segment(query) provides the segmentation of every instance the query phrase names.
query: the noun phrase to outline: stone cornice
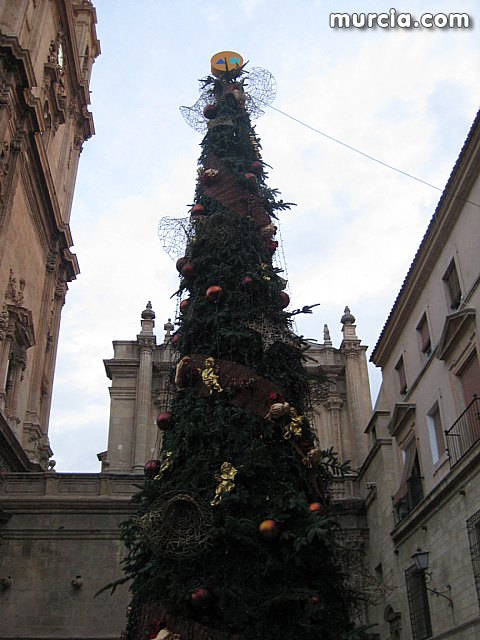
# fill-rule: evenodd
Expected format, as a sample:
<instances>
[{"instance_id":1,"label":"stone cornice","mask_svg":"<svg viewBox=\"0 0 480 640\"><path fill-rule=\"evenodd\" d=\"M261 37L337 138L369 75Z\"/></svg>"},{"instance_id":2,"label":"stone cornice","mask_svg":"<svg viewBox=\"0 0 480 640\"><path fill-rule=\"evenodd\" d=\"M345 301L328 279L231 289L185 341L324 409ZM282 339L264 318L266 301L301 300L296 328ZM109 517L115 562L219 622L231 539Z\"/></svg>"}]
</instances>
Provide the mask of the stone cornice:
<instances>
[{"instance_id":1,"label":"stone cornice","mask_svg":"<svg viewBox=\"0 0 480 640\"><path fill-rule=\"evenodd\" d=\"M126 509L126 505L138 490L138 485L144 481L144 474L86 473L57 473L53 472L33 473L7 473L3 477L3 481L0 485L0 500L9 513L13 513L17 509L24 510L28 507L31 512L53 512L60 507L64 510L67 504L69 511L86 513L106 510L121 511Z\"/></svg>"},{"instance_id":2,"label":"stone cornice","mask_svg":"<svg viewBox=\"0 0 480 640\"><path fill-rule=\"evenodd\" d=\"M440 340L435 351L437 358L441 360L445 360L455 345L461 335L470 327L475 326L476 310L472 308L465 308L446 316L445 321Z\"/></svg>"},{"instance_id":3,"label":"stone cornice","mask_svg":"<svg viewBox=\"0 0 480 640\"><path fill-rule=\"evenodd\" d=\"M124 377L136 377L139 364L139 358L119 359L104 359L103 361L107 377L112 380L114 375Z\"/></svg>"}]
</instances>

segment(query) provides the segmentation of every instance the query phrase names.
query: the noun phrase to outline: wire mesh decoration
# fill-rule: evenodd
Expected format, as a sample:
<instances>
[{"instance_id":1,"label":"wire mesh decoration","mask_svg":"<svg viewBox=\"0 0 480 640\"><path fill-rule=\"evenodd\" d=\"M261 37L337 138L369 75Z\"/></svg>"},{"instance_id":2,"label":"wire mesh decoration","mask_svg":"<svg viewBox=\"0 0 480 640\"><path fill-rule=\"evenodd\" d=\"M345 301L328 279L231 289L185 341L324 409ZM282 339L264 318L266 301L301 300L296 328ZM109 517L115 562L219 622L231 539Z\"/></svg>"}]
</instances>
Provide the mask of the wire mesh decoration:
<instances>
[{"instance_id":1,"label":"wire mesh decoration","mask_svg":"<svg viewBox=\"0 0 480 640\"><path fill-rule=\"evenodd\" d=\"M268 318L264 317L259 319L258 321L244 322L243 324L260 335L262 342L263 350L266 351L274 344L278 342L283 343L296 348L300 348L301 344L300 338L287 328L274 325Z\"/></svg>"},{"instance_id":2,"label":"wire mesh decoration","mask_svg":"<svg viewBox=\"0 0 480 640\"><path fill-rule=\"evenodd\" d=\"M355 533L351 533L340 529L337 533L337 542L338 540L337 556L340 568L344 576L345 583L358 595L356 600L351 607L352 616L357 617L362 621L367 605L374 605L391 590L391 589L371 574L367 563L367 559L361 543Z\"/></svg>"},{"instance_id":3,"label":"wire mesh decoration","mask_svg":"<svg viewBox=\"0 0 480 640\"><path fill-rule=\"evenodd\" d=\"M251 119L257 119L264 114L264 107L270 105L275 99L277 87L275 79L271 73L267 70L259 67L254 67L248 72L244 71L245 101L245 108L248 114ZM207 105L215 102L214 78L208 78L205 80L200 80L200 85L199 90L200 96L196 103L191 107L181 106L180 111L187 124L196 131L203 134L207 131L208 126L208 122L204 115L204 110Z\"/></svg>"},{"instance_id":4,"label":"wire mesh decoration","mask_svg":"<svg viewBox=\"0 0 480 640\"><path fill-rule=\"evenodd\" d=\"M163 249L170 258L174 260L184 255L185 245L193 239L194 230L189 217L185 218L179 218L165 217L160 219L158 227L158 235Z\"/></svg>"},{"instance_id":5,"label":"wire mesh decoration","mask_svg":"<svg viewBox=\"0 0 480 640\"><path fill-rule=\"evenodd\" d=\"M196 497L188 493L175 491L167 493L153 502L151 510L138 519L137 524L146 540L154 553L179 559L193 556L201 552L209 544L211 532L211 511L208 506Z\"/></svg>"}]
</instances>

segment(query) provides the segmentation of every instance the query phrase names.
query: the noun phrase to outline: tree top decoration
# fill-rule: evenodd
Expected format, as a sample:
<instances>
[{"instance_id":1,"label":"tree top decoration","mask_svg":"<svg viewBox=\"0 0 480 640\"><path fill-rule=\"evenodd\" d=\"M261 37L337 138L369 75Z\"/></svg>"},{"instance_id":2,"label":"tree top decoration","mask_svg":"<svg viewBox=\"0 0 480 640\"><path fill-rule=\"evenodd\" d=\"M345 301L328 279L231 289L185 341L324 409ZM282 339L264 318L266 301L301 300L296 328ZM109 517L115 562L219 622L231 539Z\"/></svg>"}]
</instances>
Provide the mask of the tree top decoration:
<instances>
[{"instance_id":1,"label":"tree top decoration","mask_svg":"<svg viewBox=\"0 0 480 640\"><path fill-rule=\"evenodd\" d=\"M245 109L251 119L257 119L264 114L264 107L269 105L274 101L276 94L276 82L272 74L265 69L256 66L247 72L241 54L229 51L216 53L211 59L211 67L212 75L200 80L199 90L200 96L196 103L191 107L181 106L180 111L186 122L196 131L203 134L207 131L209 124L208 119L205 115L205 108L214 102L218 88L219 79L230 81L232 88L232 92L238 92L239 99L245 100Z\"/></svg>"}]
</instances>

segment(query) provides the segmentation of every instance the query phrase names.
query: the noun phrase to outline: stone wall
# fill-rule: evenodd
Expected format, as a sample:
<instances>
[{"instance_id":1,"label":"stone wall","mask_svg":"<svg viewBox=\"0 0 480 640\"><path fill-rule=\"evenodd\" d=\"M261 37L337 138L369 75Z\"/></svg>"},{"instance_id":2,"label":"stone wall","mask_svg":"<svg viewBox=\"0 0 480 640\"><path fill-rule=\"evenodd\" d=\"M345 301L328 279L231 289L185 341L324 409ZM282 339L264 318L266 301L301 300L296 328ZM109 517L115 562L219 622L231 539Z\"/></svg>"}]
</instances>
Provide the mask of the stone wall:
<instances>
[{"instance_id":1,"label":"stone wall","mask_svg":"<svg viewBox=\"0 0 480 640\"><path fill-rule=\"evenodd\" d=\"M131 510L129 499L136 490L132 483L140 483L144 478L131 475L73 474L39 473L11 474L6 473L0 485L0 506L7 518L1 529L0 581L0 637L4 640L22 639L35 640L53 638L58 640L77 638L84 640L119 638L125 623L125 610L129 599L128 586L122 585L112 594L105 592L94 598L96 592L106 585L122 576L120 561L125 556L118 525L128 517Z\"/></svg>"}]
</instances>

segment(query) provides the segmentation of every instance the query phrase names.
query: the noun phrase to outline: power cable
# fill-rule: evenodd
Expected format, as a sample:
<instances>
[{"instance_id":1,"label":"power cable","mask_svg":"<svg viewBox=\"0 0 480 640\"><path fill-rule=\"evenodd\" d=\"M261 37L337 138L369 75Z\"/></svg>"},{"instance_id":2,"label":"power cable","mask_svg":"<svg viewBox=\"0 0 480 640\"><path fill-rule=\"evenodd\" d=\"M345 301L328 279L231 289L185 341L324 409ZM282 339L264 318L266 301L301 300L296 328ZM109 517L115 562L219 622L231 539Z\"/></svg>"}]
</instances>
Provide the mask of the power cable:
<instances>
[{"instance_id":1,"label":"power cable","mask_svg":"<svg viewBox=\"0 0 480 640\"><path fill-rule=\"evenodd\" d=\"M271 109L279 113L316 133L358 154L383 166L394 171L414 180L442 193L444 193L444 190L426 181L387 163L348 144L314 127L291 115L271 105L266 104ZM458 199L465 203L471 204L480 208L480 204L467 199L465 199L453 193L445 192L445 196L450 196Z\"/></svg>"}]
</instances>

